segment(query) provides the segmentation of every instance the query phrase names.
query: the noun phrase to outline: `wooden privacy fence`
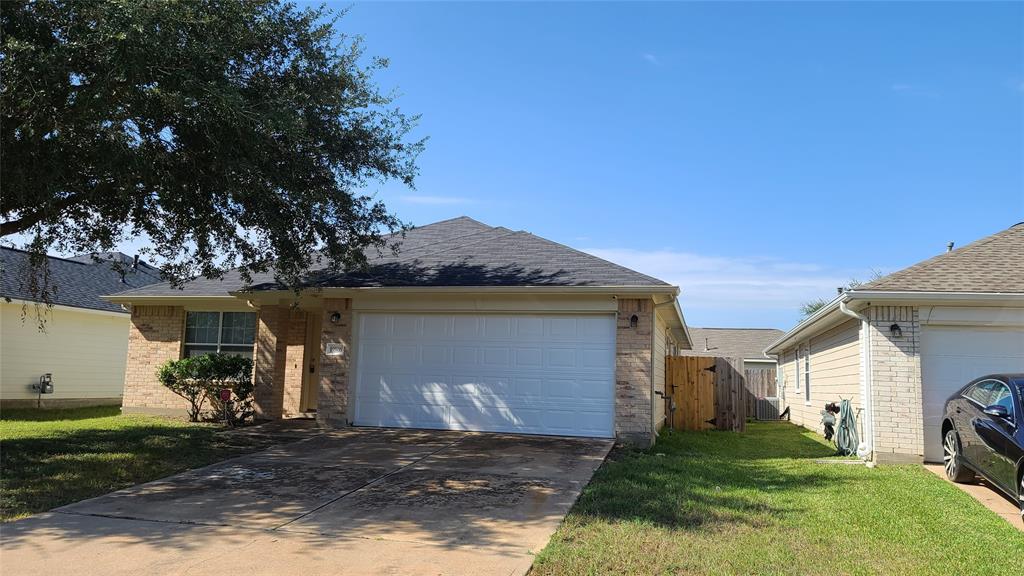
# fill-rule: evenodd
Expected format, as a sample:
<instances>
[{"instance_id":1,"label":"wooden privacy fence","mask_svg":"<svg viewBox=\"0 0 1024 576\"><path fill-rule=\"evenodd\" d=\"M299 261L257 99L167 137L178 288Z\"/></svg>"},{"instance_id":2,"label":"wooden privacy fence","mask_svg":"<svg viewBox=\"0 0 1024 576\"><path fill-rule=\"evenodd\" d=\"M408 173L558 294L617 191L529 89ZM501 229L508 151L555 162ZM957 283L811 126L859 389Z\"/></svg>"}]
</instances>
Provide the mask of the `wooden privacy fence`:
<instances>
[{"instance_id":1,"label":"wooden privacy fence","mask_svg":"<svg viewBox=\"0 0 1024 576\"><path fill-rule=\"evenodd\" d=\"M751 417L757 414L757 398L771 398L777 396L776 375L776 370L774 366L769 368L763 367L747 367L744 371L744 390L743 394L748 416Z\"/></svg>"},{"instance_id":2,"label":"wooden privacy fence","mask_svg":"<svg viewBox=\"0 0 1024 576\"><path fill-rule=\"evenodd\" d=\"M668 422L672 428L682 430L701 430L714 428L744 432L747 413L743 359L737 358L703 357L699 356L671 356L666 358L666 406Z\"/></svg>"}]
</instances>

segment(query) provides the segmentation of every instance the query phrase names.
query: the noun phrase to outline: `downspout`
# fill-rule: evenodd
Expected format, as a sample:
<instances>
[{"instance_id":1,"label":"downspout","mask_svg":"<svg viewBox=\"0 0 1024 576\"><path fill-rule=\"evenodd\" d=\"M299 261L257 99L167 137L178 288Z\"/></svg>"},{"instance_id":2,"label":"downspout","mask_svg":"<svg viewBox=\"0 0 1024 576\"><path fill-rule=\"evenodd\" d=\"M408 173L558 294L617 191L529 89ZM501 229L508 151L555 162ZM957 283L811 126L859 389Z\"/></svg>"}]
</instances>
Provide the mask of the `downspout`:
<instances>
[{"instance_id":1,"label":"downspout","mask_svg":"<svg viewBox=\"0 0 1024 576\"><path fill-rule=\"evenodd\" d=\"M865 460L870 460L873 452L873 417L871 339L871 327L869 319L864 315L849 309L845 301L840 299L839 309L843 314L860 320L862 328L860 341L862 369L861 382L861 393L864 410L863 422L864 428L864 437L857 449L858 456Z\"/></svg>"}]
</instances>

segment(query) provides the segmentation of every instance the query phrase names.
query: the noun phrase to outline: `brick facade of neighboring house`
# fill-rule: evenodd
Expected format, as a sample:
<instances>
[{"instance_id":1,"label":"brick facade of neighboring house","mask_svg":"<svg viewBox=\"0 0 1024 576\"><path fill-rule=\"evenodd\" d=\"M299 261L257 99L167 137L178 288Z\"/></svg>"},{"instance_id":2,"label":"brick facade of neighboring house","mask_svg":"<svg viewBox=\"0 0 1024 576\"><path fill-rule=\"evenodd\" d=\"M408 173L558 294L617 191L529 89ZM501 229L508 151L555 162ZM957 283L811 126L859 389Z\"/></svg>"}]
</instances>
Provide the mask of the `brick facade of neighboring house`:
<instances>
[{"instance_id":1,"label":"brick facade of neighboring house","mask_svg":"<svg viewBox=\"0 0 1024 576\"><path fill-rule=\"evenodd\" d=\"M943 458L942 436L955 425L944 413L947 400L973 381L994 374L1024 373L1024 222L955 250L949 251L841 294L767 347L766 352L780 357L785 401L796 423L821 431L820 413L826 403L851 399L873 459L879 463L941 462ZM804 378L808 374L805 351L809 349L810 399L805 398ZM838 333L846 334L841 338L829 338Z\"/></svg>"},{"instance_id":2,"label":"brick facade of neighboring house","mask_svg":"<svg viewBox=\"0 0 1024 576\"><path fill-rule=\"evenodd\" d=\"M918 308L910 306L882 306L869 308L864 314L869 318L872 332L870 337L872 365L872 393L875 415L873 424L876 459L886 462L919 461L923 451L922 424L922 394L920 360L920 326L918 320ZM890 333L890 326L895 323L901 327L902 333L898 339Z\"/></svg>"}]
</instances>

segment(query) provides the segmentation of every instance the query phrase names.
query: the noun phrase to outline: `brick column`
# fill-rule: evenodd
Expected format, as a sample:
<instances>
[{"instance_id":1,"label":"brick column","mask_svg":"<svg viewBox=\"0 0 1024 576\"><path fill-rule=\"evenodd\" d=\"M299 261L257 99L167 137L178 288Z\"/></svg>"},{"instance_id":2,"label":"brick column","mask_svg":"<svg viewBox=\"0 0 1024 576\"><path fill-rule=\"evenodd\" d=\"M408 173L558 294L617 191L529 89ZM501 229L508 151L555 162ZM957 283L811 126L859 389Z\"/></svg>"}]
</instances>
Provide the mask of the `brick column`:
<instances>
[{"instance_id":1,"label":"brick column","mask_svg":"<svg viewBox=\"0 0 1024 576\"><path fill-rule=\"evenodd\" d=\"M305 346L307 313L299 310L292 310L289 316L288 325L286 332L286 355L283 382L283 416L295 416L301 413L301 401L304 376L308 368L305 363Z\"/></svg>"},{"instance_id":2,"label":"brick column","mask_svg":"<svg viewBox=\"0 0 1024 576\"><path fill-rule=\"evenodd\" d=\"M866 311L871 324L872 392L874 441L874 457L877 462L890 463L922 462L923 458L923 401L920 374L920 328L917 308L909 306L875 306ZM898 324L902 332L899 338L893 337L890 331L891 324Z\"/></svg>"},{"instance_id":3,"label":"brick column","mask_svg":"<svg viewBox=\"0 0 1024 576\"><path fill-rule=\"evenodd\" d=\"M325 299L323 303L323 317L321 333L320 368L320 377L317 413L317 420L322 426L341 427L349 426L348 414L350 371L353 351L351 347L352 337L352 320L351 299ZM334 314L338 315L336 321L331 321Z\"/></svg>"},{"instance_id":4,"label":"brick column","mask_svg":"<svg viewBox=\"0 0 1024 576\"><path fill-rule=\"evenodd\" d=\"M652 362L654 307L651 299L620 299L618 305L616 340L615 433L620 440L649 447L653 442L654 434L652 426ZM632 328L631 321L634 314L637 318L636 326Z\"/></svg>"},{"instance_id":5,"label":"brick column","mask_svg":"<svg viewBox=\"0 0 1024 576\"><path fill-rule=\"evenodd\" d=\"M287 337L290 315L289 307L268 305L261 307L258 321L254 365L254 398L257 417L263 419L280 419L283 415L284 384L287 350Z\"/></svg>"}]
</instances>

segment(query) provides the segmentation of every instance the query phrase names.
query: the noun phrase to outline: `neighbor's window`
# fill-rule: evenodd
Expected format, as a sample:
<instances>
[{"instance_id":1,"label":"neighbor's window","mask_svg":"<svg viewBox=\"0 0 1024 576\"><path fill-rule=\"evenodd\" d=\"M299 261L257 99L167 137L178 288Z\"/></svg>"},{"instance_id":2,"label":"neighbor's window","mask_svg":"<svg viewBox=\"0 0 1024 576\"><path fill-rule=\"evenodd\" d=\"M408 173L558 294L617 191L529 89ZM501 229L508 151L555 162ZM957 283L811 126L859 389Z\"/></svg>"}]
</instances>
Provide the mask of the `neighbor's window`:
<instances>
[{"instance_id":1,"label":"neighbor's window","mask_svg":"<svg viewBox=\"0 0 1024 576\"><path fill-rule=\"evenodd\" d=\"M804 352L804 387L805 401L810 403L811 399L810 384L811 386L810 375L810 354L809 343Z\"/></svg>"},{"instance_id":2,"label":"neighbor's window","mask_svg":"<svg viewBox=\"0 0 1024 576\"><path fill-rule=\"evenodd\" d=\"M252 358L256 327L256 313L244 312L188 312L186 318L184 356L188 357L217 352Z\"/></svg>"}]
</instances>

